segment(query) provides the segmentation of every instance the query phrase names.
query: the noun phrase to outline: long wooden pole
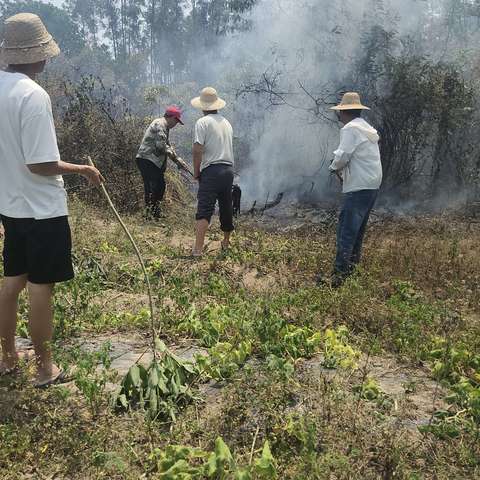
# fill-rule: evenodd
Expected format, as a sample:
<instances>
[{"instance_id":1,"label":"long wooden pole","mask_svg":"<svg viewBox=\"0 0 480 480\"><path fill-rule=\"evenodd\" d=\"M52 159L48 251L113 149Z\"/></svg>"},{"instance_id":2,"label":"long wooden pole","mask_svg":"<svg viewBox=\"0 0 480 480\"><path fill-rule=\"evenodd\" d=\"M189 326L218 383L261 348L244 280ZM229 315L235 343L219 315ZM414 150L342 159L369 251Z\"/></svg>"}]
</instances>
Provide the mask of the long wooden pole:
<instances>
[{"instance_id":1,"label":"long wooden pole","mask_svg":"<svg viewBox=\"0 0 480 480\"><path fill-rule=\"evenodd\" d=\"M121 218L110 197L104 183L101 184L101 189L108 203L116 218L126 234L132 245L139 261L143 272L148 292L151 321L152 346L152 350L155 361L156 359L156 339L158 336L155 324L152 289L151 290L151 285L142 255L133 237L129 231L126 225ZM88 156L88 162L90 166L95 167L95 166L90 156Z\"/></svg>"}]
</instances>

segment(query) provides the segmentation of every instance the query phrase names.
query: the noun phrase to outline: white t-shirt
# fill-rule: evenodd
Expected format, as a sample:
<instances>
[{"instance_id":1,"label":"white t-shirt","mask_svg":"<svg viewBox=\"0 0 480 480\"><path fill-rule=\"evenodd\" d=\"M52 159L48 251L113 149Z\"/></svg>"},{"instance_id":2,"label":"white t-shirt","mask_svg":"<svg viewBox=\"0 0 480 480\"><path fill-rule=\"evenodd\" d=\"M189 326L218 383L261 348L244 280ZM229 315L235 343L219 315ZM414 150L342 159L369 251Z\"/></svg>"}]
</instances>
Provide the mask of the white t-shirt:
<instances>
[{"instance_id":1,"label":"white t-shirt","mask_svg":"<svg viewBox=\"0 0 480 480\"><path fill-rule=\"evenodd\" d=\"M200 169L202 171L207 167L213 164L227 164L233 166L234 162L233 147L233 130L231 124L221 114L209 114L197 120L195 127L194 142L204 146L204 152Z\"/></svg>"},{"instance_id":2,"label":"white t-shirt","mask_svg":"<svg viewBox=\"0 0 480 480\"><path fill-rule=\"evenodd\" d=\"M382 182L382 167L379 147L378 143L380 138L377 131L362 118L356 118L344 126L340 133L340 144L338 148L334 153L335 157L334 160L330 166L330 170L338 172L341 174L343 181L343 193L347 193L362 190L379 189Z\"/></svg>"},{"instance_id":3,"label":"white t-shirt","mask_svg":"<svg viewBox=\"0 0 480 480\"><path fill-rule=\"evenodd\" d=\"M62 176L42 176L31 173L26 165L60 161L50 99L49 95L35 82L23 74L0 71L0 214L13 218L26 218L45 219L68 215L67 198Z\"/></svg>"}]
</instances>

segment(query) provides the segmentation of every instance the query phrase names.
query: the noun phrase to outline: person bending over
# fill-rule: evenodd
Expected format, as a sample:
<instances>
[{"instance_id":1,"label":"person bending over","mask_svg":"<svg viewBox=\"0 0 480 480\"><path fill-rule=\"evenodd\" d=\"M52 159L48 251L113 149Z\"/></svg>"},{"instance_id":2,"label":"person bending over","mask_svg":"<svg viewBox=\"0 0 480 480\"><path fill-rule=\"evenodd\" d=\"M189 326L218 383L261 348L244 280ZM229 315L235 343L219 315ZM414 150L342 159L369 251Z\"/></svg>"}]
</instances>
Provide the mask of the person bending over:
<instances>
[{"instance_id":1,"label":"person bending over","mask_svg":"<svg viewBox=\"0 0 480 480\"><path fill-rule=\"evenodd\" d=\"M188 173L188 169L184 164L180 163L169 141L170 130L174 128L179 124L184 125L181 119L182 112L175 106L171 106L166 109L164 116L154 120L146 130L136 157L136 162L143 179L145 197L146 217L150 219L152 218L156 220L161 217L161 211L160 204L164 197L166 188L165 173L167 166L167 158L172 159L176 163L179 168L184 168Z\"/></svg>"}]
</instances>

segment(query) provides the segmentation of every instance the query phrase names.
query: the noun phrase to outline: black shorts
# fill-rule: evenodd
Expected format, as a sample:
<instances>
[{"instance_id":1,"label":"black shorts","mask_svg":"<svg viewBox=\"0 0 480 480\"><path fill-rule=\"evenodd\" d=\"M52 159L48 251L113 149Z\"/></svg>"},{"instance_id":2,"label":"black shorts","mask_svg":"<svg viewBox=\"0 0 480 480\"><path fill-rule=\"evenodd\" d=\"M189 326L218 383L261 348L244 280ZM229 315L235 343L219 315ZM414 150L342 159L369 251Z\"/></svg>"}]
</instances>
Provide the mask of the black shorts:
<instances>
[{"instance_id":1,"label":"black shorts","mask_svg":"<svg viewBox=\"0 0 480 480\"><path fill-rule=\"evenodd\" d=\"M66 216L42 220L36 220L31 218L17 219L1 216L5 232L3 255L4 277L12 277L26 274L29 282L37 284L49 284L71 280L74 276L71 255L71 249L72 245L70 227Z\"/></svg>"},{"instance_id":2,"label":"black shorts","mask_svg":"<svg viewBox=\"0 0 480 480\"><path fill-rule=\"evenodd\" d=\"M233 166L226 164L213 164L204 169L201 173L200 177L198 195L198 203L196 216L196 220L207 220L209 223L214 213L216 203L218 200L220 221L222 231L231 233L234 229L233 220L232 191L234 176Z\"/></svg>"}]
</instances>

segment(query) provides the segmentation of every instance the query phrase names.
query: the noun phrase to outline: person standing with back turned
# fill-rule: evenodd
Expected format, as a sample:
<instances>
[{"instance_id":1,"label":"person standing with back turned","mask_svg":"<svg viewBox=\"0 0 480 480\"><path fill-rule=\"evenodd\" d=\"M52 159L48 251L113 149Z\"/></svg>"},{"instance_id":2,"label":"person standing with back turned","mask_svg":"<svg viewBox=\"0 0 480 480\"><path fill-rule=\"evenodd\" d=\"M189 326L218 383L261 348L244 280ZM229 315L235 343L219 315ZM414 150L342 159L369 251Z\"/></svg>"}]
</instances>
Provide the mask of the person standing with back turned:
<instances>
[{"instance_id":1,"label":"person standing with back turned","mask_svg":"<svg viewBox=\"0 0 480 480\"><path fill-rule=\"evenodd\" d=\"M98 170L89 166L66 163L60 160L53 118L50 97L35 81L37 75L43 71L47 60L59 54L60 50L38 16L28 13L22 13L6 19L4 27L4 40L0 52L1 61L8 65L6 71L0 71L0 174L0 213L5 232L3 254L4 279L0 291L0 341L2 349L0 375L15 373L18 368L19 356L15 347L15 336L19 294L26 287L28 291L30 311L29 326L35 352L37 371L35 387L43 387L64 381L65 376L52 360L53 307L52 302L55 283L70 280L74 275L71 258L71 236L68 221L67 197L62 178L62 174L81 174L96 186L104 181Z\"/></svg>"},{"instance_id":2,"label":"person standing with back turned","mask_svg":"<svg viewBox=\"0 0 480 480\"><path fill-rule=\"evenodd\" d=\"M344 95L340 105L331 108L336 112L338 120L344 125L340 135L340 145L334 153L335 157L330 166L330 171L338 176L342 182L344 199L337 227L337 250L333 275L330 284L335 288L341 286L347 277L352 273L360 261L363 241L371 211L375 203L382 180L382 167L379 146L379 136L376 130L361 117L363 111L370 109L361 103L359 93L349 92ZM319 276L318 283L324 283L323 279Z\"/></svg>"},{"instance_id":3,"label":"person standing with back turned","mask_svg":"<svg viewBox=\"0 0 480 480\"><path fill-rule=\"evenodd\" d=\"M205 236L218 199L219 206L221 228L224 233L222 244L222 250L228 249L230 242L230 236L234 229L233 220L232 195L232 187L234 178L233 129L229 121L217 112L226 106L226 102L219 97L215 89L211 87L203 88L200 96L193 99L191 103L194 108L202 110L204 116L196 122L195 128L193 152L194 172L194 177L199 181L198 204L196 216L196 240L192 255L199 258L203 253Z\"/></svg>"}]
</instances>

